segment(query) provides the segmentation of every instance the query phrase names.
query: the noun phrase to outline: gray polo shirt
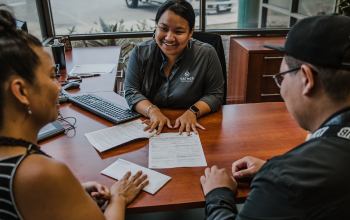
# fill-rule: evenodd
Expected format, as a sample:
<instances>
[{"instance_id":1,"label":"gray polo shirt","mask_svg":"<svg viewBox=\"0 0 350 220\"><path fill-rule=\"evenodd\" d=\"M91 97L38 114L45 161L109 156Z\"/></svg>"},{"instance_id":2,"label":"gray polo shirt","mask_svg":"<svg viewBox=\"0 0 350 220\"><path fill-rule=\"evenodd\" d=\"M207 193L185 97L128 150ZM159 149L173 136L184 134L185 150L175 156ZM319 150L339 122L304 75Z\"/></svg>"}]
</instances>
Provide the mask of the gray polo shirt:
<instances>
[{"instance_id":1,"label":"gray polo shirt","mask_svg":"<svg viewBox=\"0 0 350 220\"><path fill-rule=\"evenodd\" d=\"M159 107L176 108L188 108L200 100L206 102L210 107L212 112L217 111L223 101L224 82L221 65L215 49L211 45L192 39L190 41L191 47L189 50L185 48L184 52L176 62L172 68L168 78L164 73L164 67L167 62L164 55L162 53L161 76L161 84L154 98L151 102ZM150 40L136 46L133 50L129 59L128 67L126 72L125 85L125 97L131 110L139 101L150 100L141 93L141 87L142 83L140 75L140 71L143 64L148 58L150 54L151 46L154 40Z\"/></svg>"}]
</instances>

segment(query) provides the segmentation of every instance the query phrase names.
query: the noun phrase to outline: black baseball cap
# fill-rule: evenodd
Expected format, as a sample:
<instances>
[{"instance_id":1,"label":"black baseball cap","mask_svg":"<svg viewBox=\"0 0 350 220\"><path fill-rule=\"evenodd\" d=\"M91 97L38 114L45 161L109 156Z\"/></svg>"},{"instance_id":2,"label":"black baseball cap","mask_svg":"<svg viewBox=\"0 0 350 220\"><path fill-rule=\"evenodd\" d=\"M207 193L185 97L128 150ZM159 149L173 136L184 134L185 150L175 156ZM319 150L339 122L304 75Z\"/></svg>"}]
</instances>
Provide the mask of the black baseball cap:
<instances>
[{"instance_id":1,"label":"black baseball cap","mask_svg":"<svg viewBox=\"0 0 350 220\"><path fill-rule=\"evenodd\" d=\"M308 17L299 21L290 29L284 46L264 45L264 47L280 51L299 60L318 66L339 69L350 69L350 17L335 14L331 15L324 15Z\"/></svg>"}]
</instances>

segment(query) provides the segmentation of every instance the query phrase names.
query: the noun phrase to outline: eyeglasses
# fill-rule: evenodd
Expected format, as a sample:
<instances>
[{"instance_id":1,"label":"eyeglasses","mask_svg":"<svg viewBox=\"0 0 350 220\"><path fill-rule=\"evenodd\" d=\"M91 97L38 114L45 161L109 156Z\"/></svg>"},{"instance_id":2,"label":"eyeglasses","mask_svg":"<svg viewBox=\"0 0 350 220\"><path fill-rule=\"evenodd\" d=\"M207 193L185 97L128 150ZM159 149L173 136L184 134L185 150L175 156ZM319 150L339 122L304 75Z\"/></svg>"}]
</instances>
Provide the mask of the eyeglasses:
<instances>
[{"instance_id":1,"label":"eyeglasses","mask_svg":"<svg viewBox=\"0 0 350 220\"><path fill-rule=\"evenodd\" d=\"M296 67L283 72L281 72L273 76L273 78L275 81L276 85L280 88L281 88L281 85L284 78L284 75L291 72L298 70L302 67L300 66L298 67Z\"/></svg>"}]
</instances>

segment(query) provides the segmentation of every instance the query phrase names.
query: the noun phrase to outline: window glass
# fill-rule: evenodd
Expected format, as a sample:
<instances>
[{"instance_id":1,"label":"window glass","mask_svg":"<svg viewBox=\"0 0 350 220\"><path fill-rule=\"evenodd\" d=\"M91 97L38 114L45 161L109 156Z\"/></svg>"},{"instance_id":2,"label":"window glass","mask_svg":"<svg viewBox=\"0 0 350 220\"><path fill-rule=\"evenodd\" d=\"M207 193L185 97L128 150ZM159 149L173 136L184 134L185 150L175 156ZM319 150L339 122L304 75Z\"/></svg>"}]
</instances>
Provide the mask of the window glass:
<instances>
[{"instance_id":1,"label":"window glass","mask_svg":"<svg viewBox=\"0 0 350 220\"><path fill-rule=\"evenodd\" d=\"M56 35L75 34L88 34L110 32L120 32L143 31L153 30L155 25L154 20L159 4L145 3L135 0L97 0L99 1L91 0L51 0L51 5Z\"/></svg>"},{"instance_id":2,"label":"window glass","mask_svg":"<svg viewBox=\"0 0 350 220\"><path fill-rule=\"evenodd\" d=\"M40 40L42 41L44 38L40 27L39 18L36 2L35 0L4 0L0 2L10 7L10 9L14 14L15 18L26 22L27 26L28 32L36 37Z\"/></svg>"},{"instance_id":3,"label":"window glass","mask_svg":"<svg viewBox=\"0 0 350 220\"><path fill-rule=\"evenodd\" d=\"M290 19L290 17L286 15L273 10L268 9L267 16L266 24L266 28L285 28L289 27Z\"/></svg>"},{"instance_id":4,"label":"window glass","mask_svg":"<svg viewBox=\"0 0 350 220\"><path fill-rule=\"evenodd\" d=\"M235 29L237 28L238 16L238 0L207 0L206 3L206 29Z\"/></svg>"},{"instance_id":5,"label":"window glass","mask_svg":"<svg viewBox=\"0 0 350 220\"><path fill-rule=\"evenodd\" d=\"M335 1L333 0L312 0L314 1L306 0L299 0L298 11L298 13L303 14L308 16L312 16L320 14L332 14L334 11L335 5Z\"/></svg>"},{"instance_id":6,"label":"window glass","mask_svg":"<svg viewBox=\"0 0 350 220\"><path fill-rule=\"evenodd\" d=\"M55 35L80 34L95 34L107 32L121 32L152 31L155 27L155 17L158 7L167 0L101 0L97 1L93 0L51 0L52 13L55 30ZM284 15L274 10L264 8L261 4L262 0L206 0L206 14L205 16L206 30L227 29L240 29L259 28L259 23L267 21L266 27L288 27L291 18L290 15ZM298 9L298 13L309 16L321 13L332 13L335 7L334 0L299 0ZM283 8L290 12L292 0L269 0L267 4ZM200 0L188 0L195 10L196 18L196 22L195 26L198 30L200 21ZM264 9L268 11L267 17L263 18L260 12Z\"/></svg>"},{"instance_id":7,"label":"window glass","mask_svg":"<svg viewBox=\"0 0 350 220\"><path fill-rule=\"evenodd\" d=\"M158 9L165 0L97 0L51 0L51 4L54 23L56 35L77 34L84 34L110 32L124 32L147 31L155 30L155 17ZM190 0L197 11L199 14L199 1L195 0ZM199 20L197 17L197 28Z\"/></svg>"},{"instance_id":8,"label":"window glass","mask_svg":"<svg viewBox=\"0 0 350 220\"><path fill-rule=\"evenodd\" d=\"M292 0L269 0L268 3L269 4L283 8L289 10L291 9L291 4Z\"/></svg>"}]
</instances>

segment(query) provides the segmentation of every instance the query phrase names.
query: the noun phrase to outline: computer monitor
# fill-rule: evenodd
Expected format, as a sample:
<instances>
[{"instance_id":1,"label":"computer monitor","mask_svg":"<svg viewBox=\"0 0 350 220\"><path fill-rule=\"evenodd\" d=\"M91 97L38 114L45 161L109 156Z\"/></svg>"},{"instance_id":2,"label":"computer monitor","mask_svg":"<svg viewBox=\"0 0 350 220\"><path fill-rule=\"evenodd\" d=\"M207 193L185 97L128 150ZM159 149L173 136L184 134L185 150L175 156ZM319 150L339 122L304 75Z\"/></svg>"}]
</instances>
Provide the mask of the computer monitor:
<instances>
[{"instance_id":1,"label":"computer monitor","mask_svg":"<svg viewBox=\"0 0 350 220\"><path fill-rule=\"evenodd\" d=\"M25 31L28 32L27 23L24 21L20 21L22 20L15 19L16 23L17 29L20 29Z\"/></svg>"}]
</instances>

